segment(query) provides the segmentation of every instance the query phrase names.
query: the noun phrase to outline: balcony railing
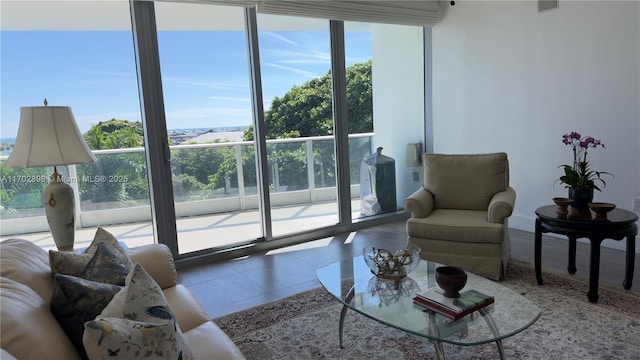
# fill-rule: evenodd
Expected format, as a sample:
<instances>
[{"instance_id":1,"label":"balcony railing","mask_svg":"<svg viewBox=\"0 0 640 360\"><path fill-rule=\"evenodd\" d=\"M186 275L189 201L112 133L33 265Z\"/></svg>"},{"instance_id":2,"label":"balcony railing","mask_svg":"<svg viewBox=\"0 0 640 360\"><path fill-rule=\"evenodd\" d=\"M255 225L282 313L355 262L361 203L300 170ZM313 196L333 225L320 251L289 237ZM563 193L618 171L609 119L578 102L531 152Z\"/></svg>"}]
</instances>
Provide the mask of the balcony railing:
<instances>
[{"instance_id":1,"label":"balcony railing","mask_svg":"<svg viewBox=\"0 0 640 360\"><path fill-rule=\"evenodd\" d=\"M177 145L171 146L173 186L177 218L221 213L256 210L259 204L253 142L223 142L219 143ZM125 149L94 150L97 161L90 164L71 165L59 168L76 195L76 228L143 222L151 220L151 214L144 148L129 148ZM315 203L336 200L334 145L333 136L267 140L267 157L269 165L270 198L272 207ZM10 169L0 166L1 173L0 204L0 236L48 231L41 198L42 189L46 186L51 168ZM372 133L349 135L351 187L352 198L359 198L360 161L372 152ZM8 156L1 156L2 165Z\"/></svg>"}]
</instances>

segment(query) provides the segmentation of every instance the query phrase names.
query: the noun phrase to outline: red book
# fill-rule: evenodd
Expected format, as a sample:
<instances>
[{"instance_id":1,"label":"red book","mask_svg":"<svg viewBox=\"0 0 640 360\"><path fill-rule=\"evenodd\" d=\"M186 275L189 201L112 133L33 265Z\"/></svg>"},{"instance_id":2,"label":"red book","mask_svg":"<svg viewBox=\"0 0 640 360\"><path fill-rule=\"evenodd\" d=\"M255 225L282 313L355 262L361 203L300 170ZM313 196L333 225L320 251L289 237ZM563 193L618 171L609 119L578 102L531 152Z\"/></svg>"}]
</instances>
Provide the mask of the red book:
<instances>
[{"instance_id":1,"label":"red book","mask_svg":"<svg viewBox=\"0 0 640 360\"><path fill-rule=\"evenodd\" d=\"M429 310L433 311L451 319L456 320L494 303L495 300L493 296L490 296L473 289L461 292L459 298L448 298L443 295L443 290L437 287L416 294L413 300L415 304Z\"/></svg>"}]
</instances>

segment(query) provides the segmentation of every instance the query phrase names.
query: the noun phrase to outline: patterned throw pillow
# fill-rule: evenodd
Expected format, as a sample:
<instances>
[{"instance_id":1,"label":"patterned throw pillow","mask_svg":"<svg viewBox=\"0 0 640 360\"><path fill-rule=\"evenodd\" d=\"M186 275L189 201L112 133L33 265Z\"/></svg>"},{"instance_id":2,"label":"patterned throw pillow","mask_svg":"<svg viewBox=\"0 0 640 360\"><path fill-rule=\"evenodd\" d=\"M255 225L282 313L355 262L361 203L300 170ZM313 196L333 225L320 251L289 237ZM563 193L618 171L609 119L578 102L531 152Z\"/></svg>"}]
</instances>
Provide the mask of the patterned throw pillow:
<instances>
[{"instance_id":1,"label":"patterned throw pillow","mask_svg":"<svg viewBox=\"0 0 640 360\"><path fill-rule=\"evenodd\" d=\"M175 338L176 330L170 322L164 322L159 324L118 318L104 318L86 322L83 340L86 347L89 359L131 359L168 360L190 359L182 351L174 346L167 346L166 339Z\"/></svg>"},{"instance_id":2,"label":"patterned throw pillow","mask_svg":"<svg viewBox=\"0 0 640 360\"><path fill-rule=\"evenodd\" d=\"M99 244L103 243L120 259L122 263L126 264L131 268L133 264L127 255L126 250L117 240L112 234L100 227L96 231L93 240L89 247L82 252L64 251L49 250L49 254L50 264L52 273L79 276L86 267L93 255L97 250Z\"/></svg>"},{"instance_id":3,"label":"patterned throw pillow","mask_svg":"<svg viewBox=\"0 0 640 360\"><path fill-rule=\"evenodd\" d=\"M123 287L120 286L98 282L67 275L55 274L54 277L55 282L54 289L50 303L50 308L52 313L83 359L87 359L82 340L84 329L84 323L94 319L99 315L102 310Z\"/></svg>"},{"instance_id":4,"label":"patterned throw pillow","mask_svg":"<svg viewBox=\"0 0 640 360\"><path fill-rule=\"evenodd\" d=\"M159 353L166 354L166 359L191 359L191 350L174 317L168 302L159 286L140 264L136 264L129 274L125 282L125 287L117 294L96 319L96 321L103 320L107 322L100 325L94 322L85 324L85 335L83 340L85 347L92 358L101 359L104 353L113 354L124 349L129 346L135 346L126 341L129 336L133 336L132 332L136 334L141 331L145 333L143 328L129 327L129 334L112 338L122 338L123 342L119 346L110 340L106 349L103 341L92 335L99 326L110 326L105 324L114 324L114 318L130 320L136 323L146 323L171 330L169 336L165 338L157 348L157 344L150 348L141 349L141 354L148 354ZM123 352L129 354L129 349Z\"/></svg>"},{"instance_id":5,"label":"patterned throw pillow","mask_svg":"<svg viewBox=\"0 0 640 360\"><path fill-rule=\"evenodd\" d=\"M89 280L123 286L125 285L125 280L129 272L132 267L122 262L120 258L104 243L99 243L96 251L79 277Z\"/></svg>"}]
</instances>

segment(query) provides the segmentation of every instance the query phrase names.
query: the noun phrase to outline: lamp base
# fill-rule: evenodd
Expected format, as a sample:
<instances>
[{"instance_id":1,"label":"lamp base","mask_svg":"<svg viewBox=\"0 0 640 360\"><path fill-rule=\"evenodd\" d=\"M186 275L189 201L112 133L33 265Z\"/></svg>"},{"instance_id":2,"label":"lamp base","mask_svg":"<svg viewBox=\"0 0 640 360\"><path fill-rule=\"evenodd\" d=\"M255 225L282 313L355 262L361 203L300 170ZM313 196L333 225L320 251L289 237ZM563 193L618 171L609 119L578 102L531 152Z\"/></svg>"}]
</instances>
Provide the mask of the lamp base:
<instances>
[{"instance_id":1,"label":"lamp base","mask_svg":"<svg viewBox=\"0 0 640 360\"><path fill-rule=\"evenodd\" d=\"M47 185L43 191L43 201L48 223L55 243L59 251L73 251L75 227L74 220L74 196L72 188L67 184L62 181L62 177L55 171L51 178L51 182Z\"/></svg>"}]
</instances>

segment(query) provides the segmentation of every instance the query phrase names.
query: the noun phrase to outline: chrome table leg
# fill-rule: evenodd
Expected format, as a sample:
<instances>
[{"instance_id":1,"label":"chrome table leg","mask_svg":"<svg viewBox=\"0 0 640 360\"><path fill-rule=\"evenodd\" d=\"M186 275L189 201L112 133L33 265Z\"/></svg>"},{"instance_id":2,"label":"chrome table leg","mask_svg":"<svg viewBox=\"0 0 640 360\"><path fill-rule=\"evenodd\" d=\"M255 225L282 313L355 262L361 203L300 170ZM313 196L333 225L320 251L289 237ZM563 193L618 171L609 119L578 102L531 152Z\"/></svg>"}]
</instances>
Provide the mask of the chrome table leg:
<instances>
[{"instance_id":1,"label":"chrome table leg","mask_svg":"<svg viewBox=\"0 0 640 360\"><path fill-rule=\"evenodd\" d=\"M343 305L340 316L339 325L339 344L340 348L344 348L343 345L343 329L346 313L349 308L347 305ZM346 303L348 303L353 299L355 290L353 286L347 294L345 300Z\"/></svg>"}]
</instances>

